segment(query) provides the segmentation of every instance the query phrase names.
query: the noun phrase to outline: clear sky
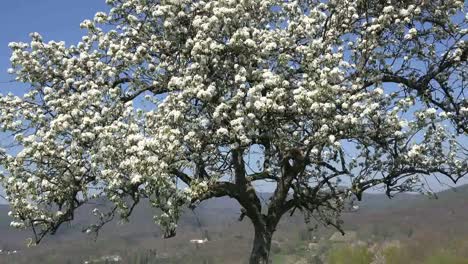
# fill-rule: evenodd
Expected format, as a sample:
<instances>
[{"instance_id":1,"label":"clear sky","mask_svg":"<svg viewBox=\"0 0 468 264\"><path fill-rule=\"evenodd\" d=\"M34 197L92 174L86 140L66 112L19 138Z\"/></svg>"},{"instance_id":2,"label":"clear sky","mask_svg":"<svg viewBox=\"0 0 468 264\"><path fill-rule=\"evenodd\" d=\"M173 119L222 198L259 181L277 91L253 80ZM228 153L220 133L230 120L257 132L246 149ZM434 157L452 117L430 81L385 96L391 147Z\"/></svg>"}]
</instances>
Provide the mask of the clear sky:
<instances>
[{"instance_id":1,"label":"clear sky","mask_svg":"<svg viewBox=\"0 0 468 264\"><path fill-rule=\"evenodd\" d=\"M46 41L53 40L64 41L69 45L76 44L85 32L80 29L79 25L83 20L93 18L96 12L109 10L104 0L0 0L0 93L4 94L11 92L20 95L24 93L24 89L21 89L21 85L17 83L11 83L13 76L6 73L11 64L9 60L11 53L7 43L20 41L25 42L30 42L29 33L34 32L40 33ZM0 204L4 202L0 197ZM0 136L0 140L4 140L4 138ZM2 191L0 186L0 196Z\"/></svg>"},{"instance_id":2,"label":"clear sky","mask_svg":"<svg viewBox=\"0 0 468 264\"><path fill-rule=\"evenodd\" d=\"M23 94L24 90L21 84L9 82L14 78L6 72L10 65L9 59L11 54L8 43L17 41L30 42L29 33L33 32L37 32L41 34L45 41L53 40L60 41L64 41L69 45L76 44L86 32L80 29L79 25L83 20L93 18L95 13L99 11L107 11L109 7L105 4L105 0L0 0L0 93L4 93L12 92L19 95ZM445 188L435 183L433 186L436 191ZM268 189L268 184L262 183L264 189ZM461 183L467 183L468 181L464 181Z\"/></svg>"},{"instance_id":3,"label":"clear sky","mask_svg":"<svg viewBox=\"0 0 468 264\"><path fill-rule=\"evenodd\" d=\"M105 0L0 0L0 93L6 93L14 90L18 88L18 84L6 83L12 79L11 75L7 74L7 70L10 66L9 60L11 53L7 43L20 41L25 42L30 42L29 33L34 32L38 32L47 40L65 41L69 45L74 44L79 41L85 32L79 28L79 24L85 19L93 18L96 12L108 10Z\"/></svg>"}]
</instances>

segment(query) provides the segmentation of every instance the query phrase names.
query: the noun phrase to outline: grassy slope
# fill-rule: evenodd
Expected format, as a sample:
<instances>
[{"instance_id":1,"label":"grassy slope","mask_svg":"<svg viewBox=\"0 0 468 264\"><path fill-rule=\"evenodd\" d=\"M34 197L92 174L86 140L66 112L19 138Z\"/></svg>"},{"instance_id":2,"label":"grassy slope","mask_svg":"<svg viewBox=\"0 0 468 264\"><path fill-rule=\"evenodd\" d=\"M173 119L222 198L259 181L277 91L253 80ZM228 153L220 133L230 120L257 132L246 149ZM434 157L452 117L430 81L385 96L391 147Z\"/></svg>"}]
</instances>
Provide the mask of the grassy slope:
<instances>
[{"instance_id":1,"label":"grassy slope","mask_svg":"<svg viewBox=\"0 0 468 264\"><path fill-rule=\"evenodd\" d=\"M248 219L240 223L236 220L239 214L237 203L227 199L216 199L200 206L195 212L187 211L182 218L178 234L175 238L167 240L160 239L160 230L152 222L153 211L146 203L138 208L128 224L111 223L101 234L97 242L93 242L79 231L90 221L89 212L91 207L80 211L75 222L61 230L57 236L51 237L37 247L30 249L24 248L24 241L28 235L27 231L19 232L9 228L8 207L0 204L0 247L16 249L20 249L23 253L15 258L15 263L29 263L32 257L36 260L51 261L54 257L58 263L64 263L64 257L74 260L76 264L90 256L99 256L105 254L131 254L136 251L154 250L158 252L158 256L184 257L189 255L193 260L210 259L215 262L221 259L232 259L234 263L239 263L239 259L245 260L251 241L251 227ZM363 235L377 234L384 237L387 233L401 236L411 232L447 234L468 234L468 185L457 188L456 191L450 190L439 193L439 199L435 200L413 195L402 195L390 200L382 195L374 194L367 194L358 212L344 215L346 228L358 230ZM274 238L293 250L298 247L292 241L297 241L306 228L299 215L282 221ZM213 241L198 250L187 241L191 239L202 237L206 231ZM326 236L332 231L326 230L321 235ZM266 198L268 194L262 194Z\"/></svg>"}]
</instances>

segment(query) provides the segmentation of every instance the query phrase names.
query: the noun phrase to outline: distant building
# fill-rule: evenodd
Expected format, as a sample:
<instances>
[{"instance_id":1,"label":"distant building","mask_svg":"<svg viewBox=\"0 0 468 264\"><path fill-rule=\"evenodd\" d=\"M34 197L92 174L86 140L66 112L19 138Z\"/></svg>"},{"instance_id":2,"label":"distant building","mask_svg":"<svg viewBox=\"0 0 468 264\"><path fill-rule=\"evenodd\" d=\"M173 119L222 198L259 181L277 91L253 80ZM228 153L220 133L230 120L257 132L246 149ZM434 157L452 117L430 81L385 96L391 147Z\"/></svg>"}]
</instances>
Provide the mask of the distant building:
<instances>
[{"instance_id":1,"label":"distant building","mask_svg":"<svg viewBox=\"0 0 468 264\"><path fill-rule=\"evenodd\" d=\"M202 240L200 239L194 239L190 240L190 243L197 244L203 244L209 241L208 240L207 238L206 238Z\"/></svg>"},{"instance_id":2,"label":"distant building","mask_svg":"<svg viewBox=\"0 0 468 264\"><path fill-rule=\"evenodd\" d=\"M340 232L336 232L329 238L330 242L339 243L350 243L357 240L357 232L353 231L345 231L345 233L343 236Z\"/></svg>"}]
</instances>

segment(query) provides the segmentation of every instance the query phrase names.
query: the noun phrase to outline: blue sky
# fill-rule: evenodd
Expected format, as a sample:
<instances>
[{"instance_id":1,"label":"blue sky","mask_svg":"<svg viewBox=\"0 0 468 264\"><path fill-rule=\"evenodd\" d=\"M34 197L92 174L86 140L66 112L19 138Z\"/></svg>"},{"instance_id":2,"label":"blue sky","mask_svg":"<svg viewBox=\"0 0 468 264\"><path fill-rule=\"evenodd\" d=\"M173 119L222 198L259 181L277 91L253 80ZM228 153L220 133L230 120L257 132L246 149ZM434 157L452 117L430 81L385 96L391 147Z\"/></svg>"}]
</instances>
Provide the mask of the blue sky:
<instances>
[{"instance_id":1,"label":"blue sky","mask_svg":"<svg viewBox=\"0 0 468 264\"><path fill-rule=\"evenodd\" d=\"M0 3L0 93L12 92L18 89L18 84L6 83L12 79L11 75L7 74L7 70L10 66L9 60L11 53L7 43L20 41L29 42L29 33L34 32L38 32L43 36L45 40L63 40L69 45L73 44L79 41L84 33L78 25L85 19L93 18L96 12L108 10L104 0L2 0Z\"/></svg>"},{"instance_id":2,"label":"blue sky","mask_svg":"<svg viewBox=\"0 0 468 264\"><path fill-rule=\"evenodd\" d=\"M17 41L30 42L29 33L34 32L40 33L46 41L53 40L64 41L69 45L76 44L86 32L80 29L79 24L85 19L93 18L96 12L109 10L104 0L0 0L0 93L4 94L10 92L20 95L24 93L24 85L10 82L14 76L7 74L7 70L10 66L9 60L11 53L8 47L8 43ZM437 184L433 184L434 190L439 190L444 188ZM265 182L263 188L268 188Z\"/></svg>"},{"instance_id":3,"label":"blue sky","mask_svg":"<svg viewBox=\"0 0 468 264\"><path fill-rule=\"evenodd\" d=\"M23 85L16 83L10 83L13 77L6 72L11 65L9 60L11 53L7 43L20 41L25 42L30 42L29 33L34 32L40 33L46 41L51 40L64 41L69 45L73 44L79 41L85 32L79 28L79 24L85 19L93 18L96 12L108 10L105 0L0 0L0 93L4 94L11 92L20 95L24 93ZM0 197L0 204L4 202ZM0 188L0 194L2 194L1 186ZM0 136L0 140L5 139Z\"/></svg>"}]
</instances>

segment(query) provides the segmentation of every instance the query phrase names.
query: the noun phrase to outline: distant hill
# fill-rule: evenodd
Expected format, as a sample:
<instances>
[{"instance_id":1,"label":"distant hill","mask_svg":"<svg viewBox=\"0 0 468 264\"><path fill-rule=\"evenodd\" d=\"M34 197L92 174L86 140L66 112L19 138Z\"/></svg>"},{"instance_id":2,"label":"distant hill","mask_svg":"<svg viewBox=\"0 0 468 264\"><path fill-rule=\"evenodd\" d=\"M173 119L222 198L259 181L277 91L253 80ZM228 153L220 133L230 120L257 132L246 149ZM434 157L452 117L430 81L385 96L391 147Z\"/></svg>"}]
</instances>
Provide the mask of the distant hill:
<instances>
[{"instance_id":1,"label":"distant hill","mask_svg":"<svg viewBox=\"0 0 468 264\"><path fill-rule=\"evenodd\" d=\"M432 211L445 211L448 213L462 212L464 208L468 207L468 184L459 187L439 192L436 199L417 194L399 194L390 199L384 194L366 193L363 197L362 202L358 202L359 210L351 215L355 216L372 214L373 215L387 215L391 213L396 214L403 212L423 212L432 213ZM227 197L223 197L205 201L198 206L194 211L188 210L181 219L180 226L198 227L200 220L207 225L216 225L224 221L237 218L240 213L240 207L235 200ZM119 232L123 234L137 232L133 229L155 230L159 229L154 224L152 219L155 211L147 202L143 201L136 209L130 219L130 223L122 225L115 223L108 224L110 227L119 226ZM78 211L73 222L69 225L66 225L58 234L74 232L72 230L79 231L86 226L93 223L93 217L90 212L97 205L88 205ZM18 234L17 229L12 229L9 225L11 219L7 216L9 209L8 205L0 205L0 232L2 238L5 233L12 234ZM261 200L267 202L271 194L269 193L260 193Z\"/></svg>"},{"instance_id":2,"label":"distant hill","mask_svg":"<svg viewBox=\"0 0 468 264\"><path fill-rule=\"evenodd\" d=\"M120 224L116 221L108 224L100 234L96 243L92 243L89 237L81 232L83 228L93 222L90 212L96 205L89 205L76 213L76 220L60 229L57 235L49 237L37 247L30 249L25 248L25 239L30 236L29 231L20 231L13 229L9 226L10 219L7 215L9 209L7 205L0 205L0 248L11 248L18 249L36 258L53 255L59 259L64 256L87 252L85 255L96 254L97 248L101 252L112 252L117 249L134 250L134 248L162 248L169 254L181 254L192 249L188 240L209 235L216 240L217 245L225 245L228 249L230 243L236 243L236 249L240 255L249 251L249 244L251 240L251 224L247 219L239 224L238 220L240 209L236 201L229 198L218 198L201 203L194 211L186 210L179 223L178 234L175 238L168 240L161 240L161 231L153 222L153 215L155 211L149 204L144 202L137 208L127 224ZM345 227L349 230L355 230L362 235L379 235L408 233L408 235L416 230L424 230L445 233L456 232L468 234L468 184L454 189L447 190L437 193L438 199L431 199L422 195L408 194L401 194L391 199L382 194L376 194L366 193L359 204L360 208L357 212L344 214ZM300 233L307 228L300 215L298 214L291 218L285 217L278 229L278 237L293 237ZM261 199L266 202L272 194L266 193L260 193ZM61 248L61 252L57 254L57 248ZM324 234L332 231L323 230ZM19 259L17 263L22 263ZM2 259L0 255L0 264Z\"/></svg>"}]
</instances>

